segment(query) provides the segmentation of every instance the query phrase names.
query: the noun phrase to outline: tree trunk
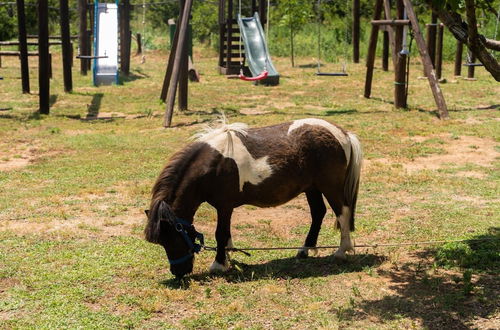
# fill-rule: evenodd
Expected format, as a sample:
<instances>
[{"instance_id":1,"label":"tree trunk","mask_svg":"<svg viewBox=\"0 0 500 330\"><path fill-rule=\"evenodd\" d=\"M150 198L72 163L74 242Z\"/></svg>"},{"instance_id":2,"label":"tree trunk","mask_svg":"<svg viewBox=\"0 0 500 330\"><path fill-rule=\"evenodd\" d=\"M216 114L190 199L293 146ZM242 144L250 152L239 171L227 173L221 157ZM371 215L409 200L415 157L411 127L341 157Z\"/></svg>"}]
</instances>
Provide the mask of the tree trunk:
<instances>
[{"instance_id":1,"label":"tree trunk","mask_svg":"<svg viewBox=\"0 0 500 330\"><path fill-rule=\"evenodd\" d=\"M471 51L490 73L496 81L500 81L500 65L487 49L496 49L500 48L500 42L487 39L482 35L478 34L475 15L475 4L474 0L466 0L467 23L463 21L461 16L457 13L435 5L433 0L424 0L427 4L439 17L441 21L445 24L456 39L466 44Z\"/></svg>"}]
</instances>

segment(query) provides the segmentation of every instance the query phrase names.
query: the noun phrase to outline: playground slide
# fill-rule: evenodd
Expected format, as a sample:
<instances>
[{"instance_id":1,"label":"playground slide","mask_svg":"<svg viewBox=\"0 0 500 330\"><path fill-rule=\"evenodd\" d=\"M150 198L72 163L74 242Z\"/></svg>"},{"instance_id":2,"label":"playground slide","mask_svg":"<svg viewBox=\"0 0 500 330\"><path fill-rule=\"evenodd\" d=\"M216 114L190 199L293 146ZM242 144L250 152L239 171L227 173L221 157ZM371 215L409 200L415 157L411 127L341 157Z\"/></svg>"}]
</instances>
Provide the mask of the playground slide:
<instances>
[{"instance_id":1,"label":"playground slide","mask_svg":"<svg viewBox=\"0 0 500 330\"><path fill-rule=\"evenodd\" d=\"M254 77L260 75L264 70L268 70L268 77L258 82L269 85L275 85L279 84L279 75L272 63L267 46L263 30L258 13L255 13L253 17L246 18L238 16L238 23L245 49L246 65L249 67L250 71Z\"/></svg>"},{"instance_id":2,"label":"playground slide","mask_svg":"<svg viewBox=\"0 0 500 330\"><path fill-rule=\"evenodd\" d=\"M104 85L109 85L114 83L118 84L118 7L117 3L98 3L97 0L95 4L94 37L94 62L93 77L95 86Z\"/></svg>"}]
</instances>

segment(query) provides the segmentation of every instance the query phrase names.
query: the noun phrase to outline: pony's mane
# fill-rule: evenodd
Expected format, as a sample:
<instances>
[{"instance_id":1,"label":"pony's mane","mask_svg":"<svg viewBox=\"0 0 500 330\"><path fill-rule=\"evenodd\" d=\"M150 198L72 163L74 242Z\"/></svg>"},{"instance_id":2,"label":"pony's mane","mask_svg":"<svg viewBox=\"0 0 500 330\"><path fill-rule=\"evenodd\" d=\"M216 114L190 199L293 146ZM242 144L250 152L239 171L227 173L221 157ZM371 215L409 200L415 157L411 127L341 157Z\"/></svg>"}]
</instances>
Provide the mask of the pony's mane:
<instances>
[{"instance_id":1,"label":"pony's mane","mask_svg":"<svg viewBox=\"0 0 500 330\"><path fill-rule=\"evenodd\" d=\"M161 220L171 221L174 215L169 205L174 198L180 182L193 159L204 145L200 143L193 143L182 150L174 154L165 168L161 172L152 189L152 198L148 218L148 222L145 229L145 235L147 240L154 243L159 243L160 223Z\"/></svg>"},{"instance_id":2,"label":"pony's mane","mask_svg":"<svg viewBox=\"0 0 500 330\"><path fill-rule=\"evenodd\" d=\"M203 129L192 137L197 141L202 142L206 142L221 134L228 134L231 132L235 132L239 133L244 136L248 135L247 134L248 125L244 123L235 123L229 124L225 117L223 115L219 120L215 121L215 125L208 125Z\"/></svg>"}]
</instances>

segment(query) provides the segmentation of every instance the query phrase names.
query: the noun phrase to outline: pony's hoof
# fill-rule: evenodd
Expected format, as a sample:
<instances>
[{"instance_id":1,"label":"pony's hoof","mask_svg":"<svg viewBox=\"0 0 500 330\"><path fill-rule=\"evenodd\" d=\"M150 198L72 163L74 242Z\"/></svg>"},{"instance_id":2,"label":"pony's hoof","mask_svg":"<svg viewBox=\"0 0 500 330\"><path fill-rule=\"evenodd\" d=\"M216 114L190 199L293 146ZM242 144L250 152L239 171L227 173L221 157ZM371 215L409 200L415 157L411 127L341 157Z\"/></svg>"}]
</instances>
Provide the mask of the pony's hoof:
<instances>
[{"instance_id":1,"label":"pony's hoof","mask_svg":"<svg viewBox=\"0 0 500 330\"><path fill-rule=\"evenodd\" d=\"M336 260L344 262L347 261L347 256L345 252L340 250L338 250L334 253L334 257Z\"/></svg>"},{"instance_id":2,"label":"pony's hoof","mask_svg":"<svg viewBox=\"0 0 500 330\"><path fill-rule=\"evenodd\" d=\"M214 261L210 267L209 271L212 273L223 272L225 272L229 270L229 266L226 261L226 263L225 265L221 264L216 261Z\"/></svg>"},{"instance_id":3,"label":"pony's hoof","mask_svg":"<svg viewBox=\"0 0 500 330\"><path fill-rule=\"evenodd\" d=\"M312 248L302 247L298 252L296 256L298 258L306 258L309 256L309 252L313 257L318 255L318 253L319 253L317 248Z\"/></svg>"},{"instance_id":4,"label":"pony's hoof","mask_svg":"<svg viewBox=\"0 0 500 330\"><path fill-rule=\"evenodd\" d=\"M300 249L297 254L295 258L304 259L308 257L308 250L306 249Z\"/></svg>"}]
</instances>

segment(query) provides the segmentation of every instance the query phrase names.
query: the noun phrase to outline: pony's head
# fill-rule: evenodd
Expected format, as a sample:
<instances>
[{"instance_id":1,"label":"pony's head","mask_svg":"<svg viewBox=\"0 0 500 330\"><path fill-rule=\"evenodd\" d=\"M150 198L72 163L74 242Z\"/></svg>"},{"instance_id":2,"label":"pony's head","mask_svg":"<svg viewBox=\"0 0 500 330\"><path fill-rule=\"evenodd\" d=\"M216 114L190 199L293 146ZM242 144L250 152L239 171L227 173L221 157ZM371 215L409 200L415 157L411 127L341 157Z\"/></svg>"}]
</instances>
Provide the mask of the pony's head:
<instances>
[{"instance_id":1,"label":"pony's head","mask_svg":"<svg viewBox=\"0 0 500 330\"><path fill-rule=\"evenodd\" d=\"M148 218L148 222L145 229L145 237L147 241L159 244L163 246L166 252L170 265L170 272L178 278L182 278L183 276L192 272L194 261L194 254L200 251L203 241L203 235L197 232L192 224L176 216L170 206L163 200L152 201L151 209L146 212ZM196 243L196 239L201 240L201 245Z\"/></svg>"}]
</instances>

